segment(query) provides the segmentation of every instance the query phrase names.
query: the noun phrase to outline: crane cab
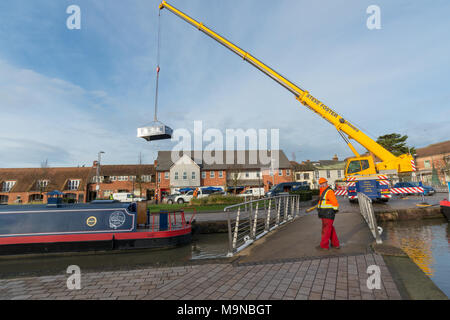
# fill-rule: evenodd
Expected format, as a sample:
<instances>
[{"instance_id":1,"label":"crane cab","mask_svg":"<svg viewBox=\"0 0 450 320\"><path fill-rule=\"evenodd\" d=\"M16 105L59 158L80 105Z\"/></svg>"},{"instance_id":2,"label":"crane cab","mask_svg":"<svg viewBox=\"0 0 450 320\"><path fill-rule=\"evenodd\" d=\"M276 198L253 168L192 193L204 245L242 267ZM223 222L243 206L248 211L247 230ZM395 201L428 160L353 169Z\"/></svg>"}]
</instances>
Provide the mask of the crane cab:
<instances>
[{"instance_id":1,"label":"crane cab","mask_svg":"<svg viewBox=\"0 0 450 320\"><path fill-rule=\"evenodd\" d=\"M357 157L348 159L346 164L345 175L346 177L356 175L368 175L375 174L377 173L375 165L372 157L368 156L369 157Z\"/></svg>"},{"instance_id":2,"label":"crane cab","mask_svg":"<svg viewBox=\"0 0 450 320\"><path fill-rule=\"evenodd\" d=\"M138 138L142 138L150 142L151 141L160 140L171 139L173 131L171 128L158 121L157 121L150 124L144 126L137 129L137 136Z\"/></svg>"}]
</instances>

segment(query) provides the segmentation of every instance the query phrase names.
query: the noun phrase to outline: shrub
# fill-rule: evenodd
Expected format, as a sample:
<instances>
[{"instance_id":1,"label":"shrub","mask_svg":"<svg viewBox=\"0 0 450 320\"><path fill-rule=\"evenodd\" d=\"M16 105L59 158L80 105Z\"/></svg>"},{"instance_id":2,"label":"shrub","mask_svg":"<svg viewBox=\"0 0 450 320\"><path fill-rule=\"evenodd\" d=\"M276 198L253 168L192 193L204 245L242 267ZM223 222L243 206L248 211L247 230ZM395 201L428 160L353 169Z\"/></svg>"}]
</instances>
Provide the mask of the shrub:
<instances>
[{"instance_id":1,"label":"shrub","mask_svg":"<svg viewBox=\"0 0 450 320\"><path fill-rule=\"evenodd\" d=\"M299 195L300 197L300 201L307 201L312 200L313 191L311 190L307 191L302 190L298 191L292 191L291 190L290 195Z\"/></svg>"},{"instance_id":2,"label":"shrub","mask_svg":"<svg viewBox=\"0 0 450 320\"><path fill-rule=\"evenodd\" d=\"M230 204L230 205L239 203L243 202L243 198L235 196L227 195L226 196L222 195L212 195L214 196L204 197L205 198L192 199L190 203L192 205L200 205L221 204Z\"/></svg>"}]
</instances>

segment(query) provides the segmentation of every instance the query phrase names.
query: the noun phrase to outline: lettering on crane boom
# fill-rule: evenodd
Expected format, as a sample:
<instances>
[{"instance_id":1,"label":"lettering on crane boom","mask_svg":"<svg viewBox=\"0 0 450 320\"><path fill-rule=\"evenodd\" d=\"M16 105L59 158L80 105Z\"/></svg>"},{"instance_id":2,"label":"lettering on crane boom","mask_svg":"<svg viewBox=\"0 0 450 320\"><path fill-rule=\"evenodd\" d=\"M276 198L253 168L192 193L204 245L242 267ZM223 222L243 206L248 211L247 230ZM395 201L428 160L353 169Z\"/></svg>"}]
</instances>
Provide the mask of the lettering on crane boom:
<instances>
[{"instance_id":1,"label":"lettering on crane boom","mask_svg":"<svg viewBox=\"0 0 450 320\"><path fill-rule=\"evenodd\" d=\"M321 108L326 112L333 116L335 118L339 118L339 115L334 111L323 103L311 95L309 93L306 98L318 105ZM357 132L359 132L359 130L346 120L345 119L345 124L346 124L351 127L351 128Z\"/></svg>"}]
</instances>

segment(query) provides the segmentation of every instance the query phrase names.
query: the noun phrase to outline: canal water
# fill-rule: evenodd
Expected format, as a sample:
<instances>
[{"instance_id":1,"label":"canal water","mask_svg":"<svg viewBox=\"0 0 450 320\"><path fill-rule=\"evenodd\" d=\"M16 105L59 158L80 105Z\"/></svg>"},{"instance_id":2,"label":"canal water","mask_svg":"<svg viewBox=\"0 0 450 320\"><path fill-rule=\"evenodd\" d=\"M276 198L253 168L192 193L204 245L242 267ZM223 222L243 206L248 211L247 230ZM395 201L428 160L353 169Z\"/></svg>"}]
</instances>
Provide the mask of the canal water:
<instances>
[{"instance_id":1,"label":"canal water","mask_svg":"<svg viewBox=\"0 0 450 320\"><path fill-rule=\"evenodd\" d=\"M387 222L379 224L383 229L382 239L384 243L399 247L415 262L448 297L450 297L450 227L448 222L444 219L434 219L432 220L402 221L396 222Z\"/></svg>"},{"instance_id":2,"label":"canal water","mask_svg":"<svg viewBox=\"0 0 450 320\"><path fill-rule=\"evenodd\" d=\"M193 236L193 240L191 244L180 247L168 249L150 250L127 250L108 252L65 253L51 254L28 255L14 256L0 256L0 279L28 276L37 276L61 274L66 274L67 267L71 265L78 265L83 272L94 272L114 270L125 270L149 267L161 267L179 265L191 261L199 261L207 259L220 259L226 257L228 249L228 233L218 233L216 234L197 234Z\"/></svg>"}]
</instances>

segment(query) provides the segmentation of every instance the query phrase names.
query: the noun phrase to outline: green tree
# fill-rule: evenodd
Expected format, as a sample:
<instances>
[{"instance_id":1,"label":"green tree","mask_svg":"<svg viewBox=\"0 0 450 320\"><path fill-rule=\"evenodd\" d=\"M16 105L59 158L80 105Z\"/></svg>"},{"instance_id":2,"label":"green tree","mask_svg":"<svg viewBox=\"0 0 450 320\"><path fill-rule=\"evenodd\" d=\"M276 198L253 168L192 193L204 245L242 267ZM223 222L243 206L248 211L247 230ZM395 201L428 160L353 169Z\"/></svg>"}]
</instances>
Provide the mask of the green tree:
<instances>
[{"instance_id":1,"label":"green tree","mask_svg":"<svg viewBox=\"0 0 450 320\"><path fill-rule=\"evenodd\" d=\"M377 142L389 151L396 156L398 156L402 154L406 154L408 153L415 154L416 151L414 147L409 147L406 145L406 141L408 138L408 136L395 133L391 133L393 134L389 134L378 137Z\"/></svg>"}]
</instances>

